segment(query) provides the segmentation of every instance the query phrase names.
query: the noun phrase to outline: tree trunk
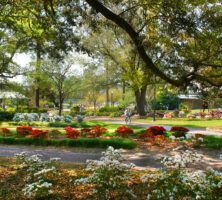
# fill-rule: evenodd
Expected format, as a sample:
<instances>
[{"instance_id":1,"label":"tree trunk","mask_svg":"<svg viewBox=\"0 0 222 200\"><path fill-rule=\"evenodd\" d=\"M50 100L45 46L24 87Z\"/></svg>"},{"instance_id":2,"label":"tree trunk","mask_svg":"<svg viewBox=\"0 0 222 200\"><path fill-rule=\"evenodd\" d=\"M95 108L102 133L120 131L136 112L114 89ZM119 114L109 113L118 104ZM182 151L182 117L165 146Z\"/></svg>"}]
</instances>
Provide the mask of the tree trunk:
<instances>
[{"instance_id":1,"label":"tree trunk","mask_svg":"<svg viewBox=\"0 0 222 200\"><path fill-rule=\"evenodd\" d=\"M36 84L35 99L35 103L36 107L39 107L40 91L39 85L40 77L39 79L40 67L41 56L40 49L40 45L37 41L36 54L37 54L36 65L36 75L37 73L36 77L37 75L36 80Z\"/></svg>"},{"instance_id":2,"label":"tree trunk","mask_svg":"<svg viewBox=\"0 0 222 200\"><path fill-rule=\"evenodd\" d=\"M154 86L154 103L153 108L154 110L153 121L156 121L156 117L155 119L156 115L156 86Z\"/></svg>"},{"instance_id":3,"label":"tree trunk","mask_svg":"<svg viewBox=\"0 0 222 200\"><path fill-rule=\"evenodd\" d=\"M106 106L109 106L109 87L107 85L106 90Z\"/></svg>"},{"instance_id":4,"label":"tree trunk","mask_svg":"<svg viewBox=\"0 0 222 200\"><path fill-rule=\"evenodd\" d=\"M63 105L63 101L64 101L62 97L60 97L59 100L59 116L63 115L62 114Z\"/></svg>"},{"instance_id":5,"label":"tree trunk","mask_svg":"<svg viewBox=\"0 0 222 200\"><path fill-rule=\"evenodd\" d=\"M140 116L144 116L146 114L145 112L145 108L146 100L145 102L146 92L147 86L148 85L144 86L139 90L135 91L136 101L137 108L137 112Z\"/></svg>"},{"instance_id":6,"label":"tree trunk","mask_svg":"<svg viewBox=\"0 0 222 200\"><path fill-rule=\"evenodd\" d=\"M96 101L94 101L94 110L96 110Z\"/></svg>"},{"instance_id":7,"label":"tree trunk","mask_svg":"<svg viewBox=\"0 0 222 200\"><path fill-rule=\"evenodd\" d=\"M122 100L126 99L125 98L125 93L126 85L125 81L123 81L122 90L123 91Z\"/></svg>"}]
</instances>

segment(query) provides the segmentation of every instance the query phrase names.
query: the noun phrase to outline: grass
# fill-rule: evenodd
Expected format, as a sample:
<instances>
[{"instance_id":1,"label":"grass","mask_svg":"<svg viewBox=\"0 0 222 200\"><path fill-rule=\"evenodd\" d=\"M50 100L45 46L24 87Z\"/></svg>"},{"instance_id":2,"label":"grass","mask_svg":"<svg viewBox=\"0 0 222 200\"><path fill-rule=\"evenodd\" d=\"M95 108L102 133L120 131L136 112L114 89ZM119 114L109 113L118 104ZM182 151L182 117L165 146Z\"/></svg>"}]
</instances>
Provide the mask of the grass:
<instances>
[{"instance_id":1,"label":"grass","mask_svg":"<svg viewBox=\"0 0 222 200\"><path fill-rule=\"evenodd\" d=\"M214 149L222 149L222 137L214 136L206 136L204 139L204 144L205 144L207 148Z\"/></svg>"},{"instance_id":2,"label":"grass","mask_svg":"<svg viewBox=\"0 0 222 200\"><path fill-rule=\"evenodd\" d=\"M150 118L145 118L147 119L141 119L133 120L137 122L150 124L157 125L177 126L189 127L194 128L202 128L218 126L222 126L222 119L197 119L179 118L165 119L161 118L157 118L155 122L151 121L154 119Z\"/></svg>"},{"instance_id":3,"label":"grass","mask_svg":"<svg viewBox=\"0 0 222 200\"><path fill-rule=\"evenodd\" d=\"M90 138L70 139L62 139L54 140L44 139L28 138L24 138L4 137L0 137L0 143L3 144L8 144L27 145L46 146L56 146L79 147L83 147L88 148L92 147L101 148L107 148L108 146L112 146L115 148L133 149L137 146L136 142L130 139L122 138L105 139L95 138Z\"/></svg>"}]
</instances>

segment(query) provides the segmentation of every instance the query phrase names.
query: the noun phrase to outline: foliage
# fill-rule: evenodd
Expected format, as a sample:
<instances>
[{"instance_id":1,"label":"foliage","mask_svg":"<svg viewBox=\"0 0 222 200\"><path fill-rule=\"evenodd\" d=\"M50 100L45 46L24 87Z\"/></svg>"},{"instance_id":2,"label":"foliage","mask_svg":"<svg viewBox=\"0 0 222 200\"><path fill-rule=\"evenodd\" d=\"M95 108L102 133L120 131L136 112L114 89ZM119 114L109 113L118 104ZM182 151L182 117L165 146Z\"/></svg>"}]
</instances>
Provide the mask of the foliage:
<instances>
[{"instance_id":1,"label":"foliage","mask_svg":"<svg viewBox=\"0 0 222 200\"><path fill-rule=\"evenodd\" d=\"M131 134L133 134L133 129L129 128L125 126L122 126L118 127L115 131L115 133L117 133L122 137L127 137Z\"/></svg>"},{"instance_id":2,"label":"foliage","mask_svg":"<svg viewBox=\"0 0 222 200\"><path fill-rule=\"evenodd\" d=\"M98 127L92 127L92 133L94 137L99 137L103 134L108 132L109 131L105 128L101 126L96 126Z\"/></svg>"},{"instance_id":3,"label":"foliage","mask_svg":"<svg viewBox=\"0 0 222 200\"><path fill-rule=\"evenodd\" d=\"M182 127L171 127L170 131L174 133L172 134L176 137L185 137L186 133L189 132L189 129Z\"/></svg>"},{"instance_id":4,"label":"foliage","mask_svg":"<svg viewBox=\"0 0 222 200\"><path fill-rule=\"evenodd\" d=\"M75 105L71 107L70 110L72 112L76 113L80 112L80 106L79 105Z\"/></svg>"},{"instance_id":5,"label":"foliage","mask_svg":"<svg viewBox=\"0 0 222 200\"><path fill-rule=\"evenodd\" d=\"M110 147L103 153L103 157L101 157L99 161L93 160L87 160L87 166L86 171L91 171L94 173L90 177L79 179L75 181L76 184L93 185L93 198L100 199L115 199L122 196L129 196L130 200L131 198L136 199L136 197L133 193L128 182L132 180L127 175L134 166L133 164L127 164L123 161L127 161L120 155L120 150L116 150L112 147Z\"/></svg>"},{"instance_id":6,"label":"foliage","mask_svg":"<svg viewBox=\"0 0 222 200\"><path fill-rule=\"evenodd\" d=\"M179 115L179 111L178 110L174 110L173 113L174 117L178 117Z\"/></svg>"},{"instance_id":7,"label":"foliage","mask_svg":"<svg viewBox=\"0 0 222 200\"><path fill-rule=\"evenodd\" d=\"M34 107L20 107L16 108L15 112L18 113L47 113L47 109L42 109Z\"/></svg>"},{"instance_id":8,"label":"foliage","mask_svg":"<svg viewBox=\"0 0 222 200\"><path fill-rule=\"evenodd\" d=\"M53 138L54 139L58 138L61 134L61 132L59 130L55 129L48 131L48 134L49 138Z\"/></svg>"},{"instance_id":9,"label":"foliage","mask_svg":"<svg viewBox=\"0 0 222 200\"><path fill-rule=\"evenodd\" d=\"M80 131L80 136L82 137L86 137L91 135L92 133L92 129L88 128L82 128Z\"/></svg>"},{"instance_id":10,"label":"foliage","mask_svg":"<svg viewBox=\"0 0 222 200\"><path fill-rule=\"evenodd\" d=\"M64 129L66 132L66 136L67 138L76 139L79 137L79 131L76 130L71 127L65 127Z\"/></svg>"},{"instance_id":11,"label":"foliage","mask_svg":"<svg viewBox=\"0 0 222 200\"><path fill-rule=\"evenodd\" d=\"M18 127L16 128L17 136L18 137L26 137L26 136L31 134L29 133L33 130L32 127L26 126L20 126L22 127Z\"/></svg>"},{"instance_id":12,"label":"foliage","mask_svg":"<svg viewBox=\"0 0 222 200\"><path fill-rule=\"evenodd\" d=\"M154 136L159 135L163 135L166 130L164 127L160 126L153 126L149 127L146 131L154 135Z\"/></svg>"},{"instance_id":13,"label":"foliage","mask_svg":"<svg viewBox=\"0 0 222 200\"><path fill-rule=\"evenodd\" d=\"M77 114L76 119L77 123L82 123L85 117L86 116L78 115Z\"/></svg>"},{"instance_id":14,"label":"foliage","mask_svg":"<svg viewBox=\"0 0 222 200\"><path fill-rule=\"evenodd\" d=\"M167 104L169 110L173 110L177 108L178 103L179 99L180 98L176 97L178 96L169 92L167 93L162 92L158 94L156 98L157 98L156 101L156 109L159 110L166 110Z\"/></svg>"},{"instance_id":15,"label":"foliage","mask_svg":"<svg viewBox=\"0 0 222 200\"><path fill-rule=\"evenodd\" d=\"M45 131L36 129L31 131L30 130L30 135L29 135L25 137L40 139L44 139L48 138L48 131Z\"/></svg>"},{"instance_id":16,"label":"foliage","mask_svg":"<svg viewBox=\"0 0 222 200\"><path fill-rule=\"evenodd\" d=\"M56 166L56 162L60 159L56 158L53 158L48 161L43 161L40 159L40 155L32 155L32 156L28 158L26 153L22 152L24 153L18 154L16 154L17 160L18 158L21 163L22 161L22 167L26 169L27 175L26 182L25 186L22 191L23 191L25 196L33 197L38 198L47 198L48 195L53 192L52 188L53 184L53 182L49 182L50 180L50 175L53 174L57 174L58 172Z\"/></svg>"},{"instance_id":17,"label":"foliage","mask_svg":"<svg viewBox=\"0 0 222 200\"><path fill-rule=\"evenodd\" d=\"M69 115L63 115L63 119L65 123L71 123L73 119L73 117Z\"/></svg>"},{"instance_id":18,"label":"foliage","mask_svg":"<svg viewBox=\"0 0 222 200\"><path fill-rule=\"evenodd\" d=\"M3 111L0 110L0 121L12 121L13 118L15 114L15 112L11 112Z\"/></svg>"},{"instance_id":19,"label":"foliage","mask_svg":"<svg viewBox=\"0 0 222 200\"><path fill-rule=\"evenodd\" d=\"M189 110L188 106L182 103L179 104L179 109L180 111L185 110Z\"/></svg>"},{"instance_id":20,"label":"foliage","mask_svg":"<svg viewBox=\"0 0 222 200\"><path fill-rule=\"evenodd\" d=\"M99 112L115 112L119 111L119 108L117 107L112 107L106 106L101 108L100 107Z\"/></svg>"},{"instance_id":21,"label":"foliage","mask_svg":"<svg viewBox=\"0 0 222 200\"><path fill-rule=\"evenodd\" d=\"M5 137L0 137L0 144L24 145L48 146L59 146L76 147L95 148L107 148L108 146L112 146L115 148L134 149L137 145L135 141L126 138L110 139L90 138L81 138L73 140L74 139L69 139L49 140L51 139L46 140L42 140L34 138L25 138Z\"/></svg>"},{"instance_id":22,"label":"foliage","mask_svg":"<svg viewBox=\"0 0 222 200\"><path fill-rule=\"evenodd\" d=\"M118 112L114 112L109 115L111 117L121 117L123 114L124 113L120 111Z\"/></svg>"},{"instance_id":23,"label":"foliage","mask_svg":"<svg viewBox=\"0 0 222 200\"><path fill-rule=\"evenodd\" d=\"M11 136L12 134L10 130L6 128L1 128L0 133L1 136Z\"/></svg>"},{"instance_id":24,"label":"foliage","mask_svg":"<svg viewBox=\"0 0 222 200\"><path fill-rule=\"evenodd\" d=\"M150 143L151 141L152 145L156 145L160 146L163 145L166 140L167 140L165 136L163 135L155 135L157 136L153 135L151 138Z\"/></svg>"}]
</instances>

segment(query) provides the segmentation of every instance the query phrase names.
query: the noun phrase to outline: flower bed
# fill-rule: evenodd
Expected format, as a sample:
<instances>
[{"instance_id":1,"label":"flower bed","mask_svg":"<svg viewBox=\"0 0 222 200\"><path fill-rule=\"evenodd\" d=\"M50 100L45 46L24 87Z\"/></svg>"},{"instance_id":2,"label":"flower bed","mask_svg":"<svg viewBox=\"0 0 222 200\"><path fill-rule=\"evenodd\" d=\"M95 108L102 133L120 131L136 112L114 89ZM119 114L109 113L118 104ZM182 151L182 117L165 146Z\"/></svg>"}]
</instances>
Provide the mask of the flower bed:
<instances>
[{"instance_id":1,"label":"flower bed","mask_svg":"<svg viewBox=\"0 0 222 200\"><path fill-rule=\"evenodd\" d=\"M133 134L134 130L133 132L133 129L131 129L125 126L122 126L118 127L115 131L115 133L117 133L122 137L127 137L130 135L128 134Z\"/></svg>"}]
</instances>

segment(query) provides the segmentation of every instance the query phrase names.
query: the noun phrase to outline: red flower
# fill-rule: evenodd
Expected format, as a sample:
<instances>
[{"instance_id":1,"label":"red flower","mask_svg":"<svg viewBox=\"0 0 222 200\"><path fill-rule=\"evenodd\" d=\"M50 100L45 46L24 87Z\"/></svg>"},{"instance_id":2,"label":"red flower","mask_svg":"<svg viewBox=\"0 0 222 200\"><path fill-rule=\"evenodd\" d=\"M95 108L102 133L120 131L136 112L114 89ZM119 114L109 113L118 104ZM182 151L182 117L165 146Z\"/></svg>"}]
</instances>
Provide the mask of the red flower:
<instances>
[{"instance_id":1,"label":"red flower","mask_svg":"<svg viewBox=\"0 0 222 200\"><path fill-rule=\"evenodd\" d=\"M47 133L48 135L48 131L44 131L36 129L37 130L33 130L29 133L31 134L25 137L28 137L33 138L44 139L48 138Z\"/></svg>"},{"instance_id":2,"label":"red flower","mask_svg":"<svg viewBox=\"0 0 222 200\"><path fill-rule=\"evenodd\" d=\"M99 137L103 134L109 131L105 128L101 126L96 126L98 127L92 127L92 133L95 137Z\"/></svg>"},{"instance_id":3,"label":"red flower","mask_svg":"<svg viewBox=\"0 0 222 200\"><path fill-rule=\"evenodd\" d=\"M152 126L146 130L147 132L154 135L154 136L159 135L163 135L166 130L164 127L160 126Z\"/></svg>"},{"instance_id":4,"label":"red flower","mask_svg":"<svg viewBox=\"0 0 222 200\"><path fill-rule=\"evenodd\" d=\"M153 135L152 140L149 141L153 144L151 145L159 145L159 146L163 144L166 140L166 137L163 135L156 135L158 136L154 136Z\"/></svg>"},{"instance_id":5,"label":"red flower","mask_svg":"<svg viewBox=\"0 0 222 200\"><path fill-rule=\"evenodd\" d=\"M174 132L175 131L188 132L189 132L189 129L182 127L171 127L170 131Z\"/></svg>"},{"instance_id":6,"label":"red flower","mask_svg":"<svg viewBox=\"0 0 222 200\"><path fill-rule=\"evenodd\" d=\"M1 132L0 135L7 136L11 136L12 134L10 130L6 128L1 128Z\"/></svg>"},{"instance_id":7,"label":"red flower","mask_svg":"<svg viewBox=\"0 0 222 200\"><path fill-rule=\"evenodd\" d=\"M71 127L65 127L64 130L66 130L66 137L69 138L75 139L79 137L79 131L76 130Z\"/></svg>"},{"instance_id":8,"label":"red flower","mask_svg":"<svg viewBox=\"0 0 222 200\"><path fill-rule=\"evenodd\" d=\"M115 131L115 133L119 133L121 137L127 137L129 134L133 134L133 129L131 129L125 126L122 126L118 127Z\"/></svg>"},{"instance_id":9,"label":"red flower","mask_svg":"<svg viewBox=\"0 0 222 200\"><path fill-rule=\"evenodd\" d=\"M20 126L22 127L18 127L16 128L17 136L18 137L24 137L28 135L29 135L32 130L32 127L26 126Z\"/></svg>"}]
</instances>

